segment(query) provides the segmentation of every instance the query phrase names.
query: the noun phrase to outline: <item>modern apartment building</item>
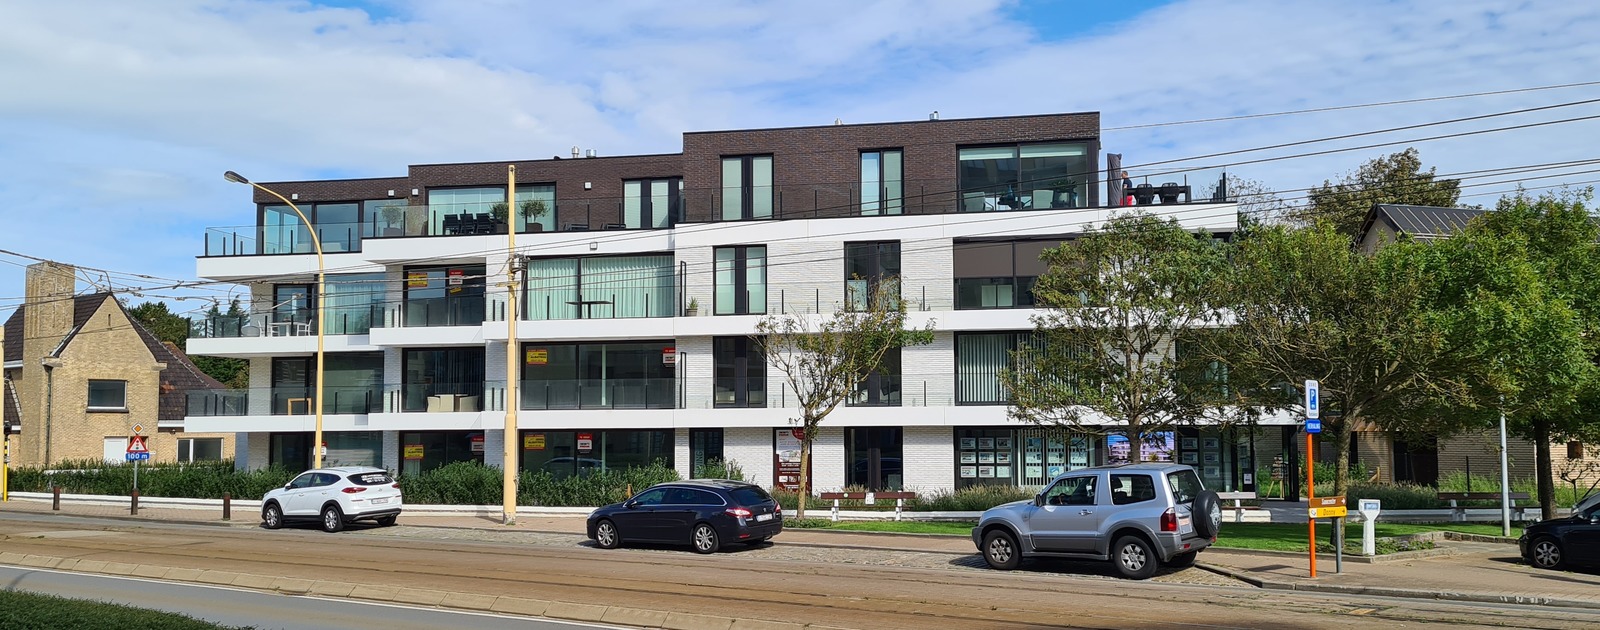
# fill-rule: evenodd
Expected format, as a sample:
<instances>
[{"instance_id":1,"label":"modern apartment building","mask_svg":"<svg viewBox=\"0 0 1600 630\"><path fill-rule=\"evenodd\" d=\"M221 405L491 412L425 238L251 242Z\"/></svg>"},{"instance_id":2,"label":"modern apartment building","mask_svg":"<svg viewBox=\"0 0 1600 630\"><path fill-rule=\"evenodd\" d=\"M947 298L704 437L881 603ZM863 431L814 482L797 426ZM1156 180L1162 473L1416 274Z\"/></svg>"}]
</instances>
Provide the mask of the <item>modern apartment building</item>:
<instances>
[{"instance_id":1,"label":"modern apartment building","mask_svg":"<svg viewBox=\"0 0 1600 630\"><path fill-rule=\"evenodd\" d=\"M414 165L397 177L263 184L293 200L316 227L328 268L324 321L315 321L315 261L309 230L280 200L257 190L247 226L210 229L197 275L252 287L251 315L199 322L190 352L250 360L249 391L194 391L189 396L188 430L236 432L240 465L306 467L311 455L314 331L321 324L327 336L324 413L329 463L370 464L411 473L470 458L500 465L505 404L517 405L520 467L563 475L661 460L694 477L710 459L734 460L759 484L789 485L782 463L798 447L792 437L793 395L756 352L750 336L767 313L834 313L877 278L895 277L913 324L935 323L935 342L902 350L823 423L812 467L816 488L949 489L974 484L1042 485L1052 473L1127 455L1127 443L1010 421L997 374L1032 327L1031 283L1044 271L1037 255L1120 209L1106 205L1098 113L685 133L680 154L579 157L515 161L516 190L507 206L507 162ZM1218 487L1266 487L1273 462L1294 461L1290 419L1245 431L1182 430L1140 451L1194 464ZM1138 201L1197 230L1232 233L1237 213L1213 172L1157 175L1133 192ZM508 234L526 265L515 355L507 357ZM507 360L517 362L517 400L506 401Z\"/></svg>"}]
</instances>

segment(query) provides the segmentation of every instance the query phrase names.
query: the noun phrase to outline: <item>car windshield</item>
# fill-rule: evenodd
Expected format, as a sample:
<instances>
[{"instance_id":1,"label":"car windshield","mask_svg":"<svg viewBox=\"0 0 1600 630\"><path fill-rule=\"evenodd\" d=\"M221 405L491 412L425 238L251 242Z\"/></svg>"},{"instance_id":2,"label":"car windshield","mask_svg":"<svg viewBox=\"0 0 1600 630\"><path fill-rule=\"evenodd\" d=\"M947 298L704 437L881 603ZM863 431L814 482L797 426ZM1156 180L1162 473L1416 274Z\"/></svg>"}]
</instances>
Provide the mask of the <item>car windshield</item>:
<instances>
[{"instance_id":1,"label":"car windshield","mask_svg":"<svg viewBox=\"0 0 1600 630\"><path fill-rule=\"evenodd\" d=\"M1180 504L1189 504L1205 489L1192 468L1168 473L1167 477L1169 486L1173 495L1174 502Z\"/></svg>"},{"instance_id":2,"label":"car windshield","mask_svg":"<svg viewBox=\"0 0 1600 630\"><path fill-rule=\"evenodd\" d=\"M1573 508L1572 513L1576 514L1581 513L1591 508L1600 503L1600 493L1596 493L1588 496L1579 501Z\"/></svg>"},{"instance_id":3,"label":"car windshield","mask_svg":"<svg viewBox=\"0 0 1600 630\"><path fill-rule=\"evenodd\" d=\"M372 472L370 473L360 473L348 476L348 479L354 483L365 486L383 485L395 482L386 472Z\"/></svg>"},{"instance_id":4,"label":"car windshield","mask_svg":"<svg viewBox=\"0 0 1600 630\"><path fill-rule=\"evenodd\" d=\"M762 489L758 487L751 486L736 488L730 491L731 496L741 505L750 505L764 503L770 501L771 497Z\"/></svg>"}]
</instances>

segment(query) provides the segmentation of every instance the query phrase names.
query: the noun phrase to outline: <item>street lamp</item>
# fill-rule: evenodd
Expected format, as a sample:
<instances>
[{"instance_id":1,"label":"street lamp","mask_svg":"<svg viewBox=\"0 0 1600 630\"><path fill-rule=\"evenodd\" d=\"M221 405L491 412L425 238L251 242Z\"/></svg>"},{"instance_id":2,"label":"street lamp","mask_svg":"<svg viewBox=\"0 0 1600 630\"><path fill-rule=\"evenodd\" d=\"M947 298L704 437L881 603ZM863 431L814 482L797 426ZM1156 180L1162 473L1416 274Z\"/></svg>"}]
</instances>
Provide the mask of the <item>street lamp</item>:
<instances>
[{"instance_id":1,"label":"street lamp","mask_svg":"<svg viewBox=\"0 0 1600 630\"><path fill-rule=\"evenodd\" d=\"M313 468L321 468L322 460L323 426L324 337L325 269L323 254L319 235L315 227L297 205L282 195L257 183L252 182L235 172L226 170L223 177L228 181L252 186L273 196L287 204L305 224L309 232L317 259L318 271L315 299L316 305L316 319L315 323L317 339L315 379L316 383L313 403L315 416L315 429L313 451Z\"/></svg>"}]
</instances>

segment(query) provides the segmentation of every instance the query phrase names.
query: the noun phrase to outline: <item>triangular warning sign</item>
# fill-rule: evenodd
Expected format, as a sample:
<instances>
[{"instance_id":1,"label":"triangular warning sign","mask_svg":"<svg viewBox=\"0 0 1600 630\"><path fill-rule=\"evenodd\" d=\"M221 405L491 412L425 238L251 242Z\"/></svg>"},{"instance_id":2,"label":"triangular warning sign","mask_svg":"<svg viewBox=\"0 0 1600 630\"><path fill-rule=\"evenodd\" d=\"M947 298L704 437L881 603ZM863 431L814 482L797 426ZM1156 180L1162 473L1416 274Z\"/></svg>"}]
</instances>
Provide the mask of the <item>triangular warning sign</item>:
<instances>
[{"instance_id":1,"label":"triangular warning sign","mask_svg":"<svg viewBox=\"0 0 1600 630\"><path fill-rule=\"evenodd\" d=\"M148 452L144 436L135 435L130 437L126 453L144 453Z\"/></svg>"}]
</instances>

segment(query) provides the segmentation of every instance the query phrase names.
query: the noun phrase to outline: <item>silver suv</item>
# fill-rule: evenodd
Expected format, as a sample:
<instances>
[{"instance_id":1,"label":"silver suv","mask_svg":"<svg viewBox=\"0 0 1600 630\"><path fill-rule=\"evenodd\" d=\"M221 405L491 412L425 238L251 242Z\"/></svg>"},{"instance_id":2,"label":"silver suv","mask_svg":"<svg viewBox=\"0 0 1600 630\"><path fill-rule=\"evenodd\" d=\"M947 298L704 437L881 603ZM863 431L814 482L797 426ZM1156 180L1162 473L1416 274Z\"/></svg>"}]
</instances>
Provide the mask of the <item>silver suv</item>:
<instances>
[{"instance_id":1,"label":"silver suv","mask_svg":"<svg viewBox=\"0 0 1600 630\"><path fill-rule=\"evenodd\" d=\"M1199 551L1215 542L1221 523L1221 510L1216 493L1206 490L1191 466L1166 463L1141 463L1083 469L1061 474L1031 501L1012 502L986 510L972 533L974 543L992 568L1004 570L1016 569L1023 557L1051 557L1110 560L1124 577L1143 580L1152 576L1160 565L1187 567L1193 564Z\"/></svg>"}]
</instances>

